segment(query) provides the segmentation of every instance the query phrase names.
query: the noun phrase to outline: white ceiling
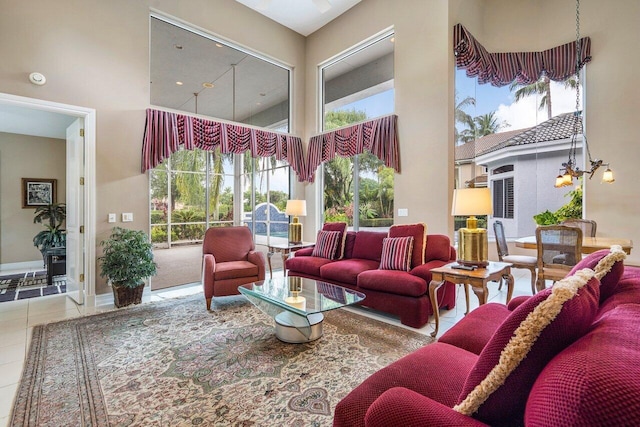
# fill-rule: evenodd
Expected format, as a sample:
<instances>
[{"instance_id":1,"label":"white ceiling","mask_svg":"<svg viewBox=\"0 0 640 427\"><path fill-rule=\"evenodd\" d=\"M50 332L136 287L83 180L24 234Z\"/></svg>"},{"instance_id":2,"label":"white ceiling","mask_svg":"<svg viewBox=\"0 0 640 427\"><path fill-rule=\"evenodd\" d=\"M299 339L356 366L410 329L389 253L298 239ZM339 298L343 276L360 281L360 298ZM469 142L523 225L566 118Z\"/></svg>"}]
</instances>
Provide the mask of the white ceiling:
<instances>
[{"instance_id":1,"label":"white ceiling","mask_svg":"<svg viewBox=\"0 0 640 427\"><path fill-rule=\"evenodd\" d=\"M11 105L1 105L0 118L0 132L29 135L33 136L53 138L66 139L66 129L77 117L51 112Z\"/></svg>"},{"instance_id":2,"label":"white ceiling","mask_svg":"<svg viewBox=\"0 0 640 427\"><path fill-rule=\"evenodd\" d=\"M322 27L354 6L362 0L235 0L238 2L279 23L305 36L307 36ZM326 5L330 5L329 9L322 13L321 11Z\"/></svg>"}]
</instances>

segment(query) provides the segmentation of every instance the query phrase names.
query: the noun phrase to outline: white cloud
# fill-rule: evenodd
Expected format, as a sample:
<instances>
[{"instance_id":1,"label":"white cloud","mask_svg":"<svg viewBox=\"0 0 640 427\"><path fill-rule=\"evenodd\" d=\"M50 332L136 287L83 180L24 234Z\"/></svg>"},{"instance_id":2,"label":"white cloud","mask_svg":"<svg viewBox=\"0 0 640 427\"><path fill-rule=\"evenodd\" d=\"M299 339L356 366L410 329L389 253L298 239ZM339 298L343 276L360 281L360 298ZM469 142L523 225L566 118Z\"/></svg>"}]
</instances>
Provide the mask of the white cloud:
<instances>
[{"instance_id":1,"label":"white cloud","mask_svg":"<svg viewBox=\"0 0 640 427\"><path fill-rule=\"evenodd\" d=\"M511 126L503 129L503 131L520 129L534 126L548 119L546 109L538 110L538 106L540 102L540 96L530 96L508 105L500 104L497 109L496 115L499 121L508 123ZM575 90L569 89L565 89L563 84L551 81L552 108L553 116L575 110Z\"/></svg>"}]
</instances>

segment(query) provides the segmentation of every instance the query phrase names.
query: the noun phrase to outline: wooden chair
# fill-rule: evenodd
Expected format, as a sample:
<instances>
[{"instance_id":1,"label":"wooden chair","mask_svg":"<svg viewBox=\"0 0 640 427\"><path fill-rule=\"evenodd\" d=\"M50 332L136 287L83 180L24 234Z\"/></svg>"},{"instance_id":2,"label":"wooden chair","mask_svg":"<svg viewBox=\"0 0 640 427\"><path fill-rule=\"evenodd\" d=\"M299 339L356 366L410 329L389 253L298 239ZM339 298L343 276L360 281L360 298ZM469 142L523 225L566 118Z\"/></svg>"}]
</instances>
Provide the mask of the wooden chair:
<instances>
[{"instance_id":1,"label":"wooden chair","mask_svg":"<svg viewBox=\"0 0 640 427\"><path fill-rule=\"evenodd\" d=\"M528 269L531 273L531 286L532 294L536 294L536 276L537 258L532 256L518 255L509 255L508 247L504 231L504 227L502 221L495 221L493 225L495 236L499 261L511 263L514 268ZM500 287L502 286L502 281Z\"/></svg>"},{"instance_id":2,"label":"wooden chair","mask_svg":"<svg viewBox=\"0 0 640 427\"><path fill-rule=\"evenodd\" d=\"M546 287L545 282L547 280L557 281L563 279L576 264L581 260L582 254L582 228L564 225L552 225L550 226L539 226L536 230L537 254L537 265L538 269L537 286L537 290L540 291Z\"/></svg>"},{"instance_id":3,"label":"wooden chair","mask_svg":"<svg viewBox=\"0 0 640 427\"><path fill-rule=\"evenodd\" d=\"M565 225L577 227L581 228L583 236L596 237L597 222L593 220L581 219L571 218L573 219L567 219L562 222L561 225Z\"/></svg>"}]
</instances>

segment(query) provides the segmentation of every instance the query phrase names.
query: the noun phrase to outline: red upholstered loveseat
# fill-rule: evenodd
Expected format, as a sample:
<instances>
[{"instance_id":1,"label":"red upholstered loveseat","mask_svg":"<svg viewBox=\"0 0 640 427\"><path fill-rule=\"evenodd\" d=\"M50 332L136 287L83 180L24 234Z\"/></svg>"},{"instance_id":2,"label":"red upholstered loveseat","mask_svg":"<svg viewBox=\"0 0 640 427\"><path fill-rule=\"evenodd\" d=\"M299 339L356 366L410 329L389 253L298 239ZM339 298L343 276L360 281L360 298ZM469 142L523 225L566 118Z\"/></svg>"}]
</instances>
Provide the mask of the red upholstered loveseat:
<instances>
[{"instance_id":1,"label":"red upholstered loveseat","mask_svg":"<svg viewBox=\"0 0 640 427\"><path fill-rule=\"evenodd\" d=\"M334 415L334 427L385 426L640 426L640 267L624 266L620 257L602 278L593 277L561 306L559 313L542 330L523 357L517 358L506 343L519 338L518 331L531 331L530 324L546 324L532 314L533 323L529 323L528 313L536 312L568 283L585 274L583 268L594 268L609 251L605 250L589 255L571 272L572 276L531 297L520 297L511 301L508 306L494 303L486 304L473 311L440 338L438 342L425 346L372 375L338 403ZM489 394L474 407L468 408L469 397L476 397L492 384L489 371L498 373L516 359L517 365Z\"/></svg>"},{"instance_id":2,"label":"red upholstered loveseat","mask_svg":"<svg viewBox=\"0 0 640 427\"><path fill-rule=\"evenodd\" d=\"M344 245L344 253L341 259L333 260L312 255L314 248L306 248L295 252L294 256L286 261L286 267L289 275L305 277L328 282L360 291L367 296L361 305L397 316L403 324L416 328L424 327L433 311L428 294L428 285L431 280L431 269L455 261L456 253L447 236L435 234L426 235L426 243L423 248L425 228L423 234L415 239L410 271L379 270L382 252L383 240L389 233L371 231L347 232ZM437 291L439 307L455 308L455 286L448 282ZM403 227L413 226L394 226L389 232L391 236Z\"/></svg>"}]
</instances>

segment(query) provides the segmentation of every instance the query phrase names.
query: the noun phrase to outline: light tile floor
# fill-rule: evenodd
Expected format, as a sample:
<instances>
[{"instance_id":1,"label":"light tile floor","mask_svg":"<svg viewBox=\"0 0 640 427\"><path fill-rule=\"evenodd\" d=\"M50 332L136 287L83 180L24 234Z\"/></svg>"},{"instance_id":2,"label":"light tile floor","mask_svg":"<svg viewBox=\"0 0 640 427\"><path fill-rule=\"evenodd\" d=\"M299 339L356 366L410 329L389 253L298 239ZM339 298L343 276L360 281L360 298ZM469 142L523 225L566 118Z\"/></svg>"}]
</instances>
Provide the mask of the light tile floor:
<instances>
[{"instance_id":1,"label":"light tile floor","mask_svg":"<svg viewBox=\"0 0 640 427\"><path fill-rule=\"evenodd\" d=\"M22 372L33 326L41 323L57 321L115 309L114 305L106 305L94 307L78 306L65 295L54 295L30 299L0 303L0 323L3 327L0 331L0 425L7 425L14 398ZM450 310L441 311L439 337L465 315L465 307L464 293L461 286L457 286L456 308ZM192 284L151 292L145 291L144 301L157 301L186 295L202 293L201 284ZM347 308L348 310L421 333L430 334L433 330L433 321L419 329L410 328L400 324L398 319L372 310L357 308ZM513 296L530 295L530 273L526 270L514 270L515 287ZM506 299L506 285L499 292L497 283L489 283L489 302L505 303ZM478 301L474 293L470 292L470 310L478 308ZM274 276L283 274L274 270Z\"/></svg>"}]
</instances>

